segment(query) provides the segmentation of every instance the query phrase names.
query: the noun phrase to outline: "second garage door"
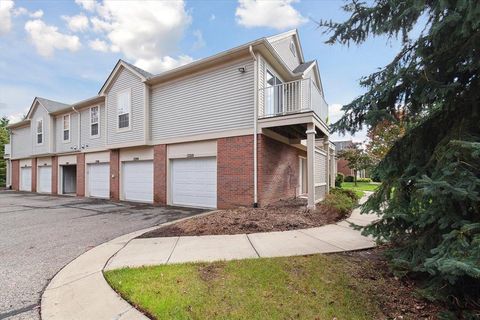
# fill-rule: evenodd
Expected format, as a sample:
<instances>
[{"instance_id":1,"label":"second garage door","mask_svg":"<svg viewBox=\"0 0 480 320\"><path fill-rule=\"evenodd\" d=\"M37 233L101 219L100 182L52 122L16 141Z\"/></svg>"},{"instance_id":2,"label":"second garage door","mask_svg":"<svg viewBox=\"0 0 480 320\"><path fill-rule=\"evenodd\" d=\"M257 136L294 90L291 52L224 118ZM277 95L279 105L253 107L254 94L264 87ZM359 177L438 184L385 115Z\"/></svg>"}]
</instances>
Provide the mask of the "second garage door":
<instances>
[{"instance_id":1,"label":"second garage door","mask_svg":"<svg viewBox=\"0 0 480 320\"><path fill-rule=\"evenodd\" d=\"M203 158L183 159L176 159L171 161L171 185L172 195L171 197L173 205L182 205L200 207L215 208L217 204L217 169L215 157L207 157Z\"/></svg>"},{"instance_id":2,"label":"second garage door","mask_svg":"<svg viewBox=\"0 0 480 320\"><path fill-rule=\"evenodd\" d=\"M136 161L132 162L123 162L122 167L122 180L123 200L142 202L153 202L153 161Z\"/></svg>"},{"instance_id":3,"label":"second garage door","mask_svg":"<svg viewBox=\"0 0 480 320\"><path fill-rule=\"evenodd\" d=\"M103 198L109 198L110 194L110 167L108 163L96 163L87 165L88 175L88 191L90 197Z\"/></svg>"},{"instance_id":4,"label":"second garage door","mask_svg":"<svg viewBox=\"0 0 480 320\"><path fill-rule=\"evenodd\" d=\"M51 193L52 191L52 170L51 166L40 166L42 167L38 167L38 192L45 193Z\"/></svg>"}]
</instances>

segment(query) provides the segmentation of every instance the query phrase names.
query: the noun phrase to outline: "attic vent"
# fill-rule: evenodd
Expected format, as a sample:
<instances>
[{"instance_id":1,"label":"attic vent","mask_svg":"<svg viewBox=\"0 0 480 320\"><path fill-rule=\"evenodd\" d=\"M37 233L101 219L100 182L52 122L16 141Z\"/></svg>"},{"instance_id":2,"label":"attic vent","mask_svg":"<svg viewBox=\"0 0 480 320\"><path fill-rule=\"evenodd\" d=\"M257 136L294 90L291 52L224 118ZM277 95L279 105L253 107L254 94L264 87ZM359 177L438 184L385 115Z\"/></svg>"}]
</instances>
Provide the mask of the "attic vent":
<instances>
[{"instance_id":1,"label":"attic vent","mask_svg":"<svg viewBox=\"0 0 480 320\"><path fill-rule=\"evenodd\" d=\"M290 50L294 56L295 58L296 56L296 49L294 41L292 40L290 43Z\"/></svg>"}]
</instances>

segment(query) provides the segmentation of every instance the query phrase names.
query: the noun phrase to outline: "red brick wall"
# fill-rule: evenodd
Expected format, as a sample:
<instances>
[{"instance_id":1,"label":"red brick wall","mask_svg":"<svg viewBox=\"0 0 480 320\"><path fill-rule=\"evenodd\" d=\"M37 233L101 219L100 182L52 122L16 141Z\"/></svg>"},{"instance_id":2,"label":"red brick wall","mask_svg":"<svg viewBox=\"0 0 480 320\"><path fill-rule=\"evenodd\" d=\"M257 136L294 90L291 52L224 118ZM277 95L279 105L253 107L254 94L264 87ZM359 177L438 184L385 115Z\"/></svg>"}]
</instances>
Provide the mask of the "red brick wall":
<instances>
[{"instance_id":1,"label":"red brick wall","mask_svg":"<svg viewBox=\"0 0 480 320\"><path fill-rule=\"evenodd\" d=\"M306 152L263 135L259 135L258 148L258 196L259 204L262 206L282 199L295 197L299 183L299 155L306 156Z\"/></svg>"},{"instance_id":2,"label":"red brick wall","mask_svg":"<svg viewBox=\"0 0 480 320\"><path fill-rule=\"evenodd\" d=\"M81 154L77 154L76 175L76 195L80 197L86 196L85 195L85 154L83 153L79 153Z\"/></svg>"},{"instance_id":3,"label":"red brick wall","mask_svg":"<svg viewBox=\"0 0 480 320\"><path fill-rule=\"evenodd\" d=\"M32 167L31 172L32 176L31 181L31 190L32 192L36 192L37 190L37 158L33 158L32 161Z\"/></svg>"},{"instance_id":4,"label":"red brick wall","mask_svg":"<svg viewBox=\"0 0 480 320\"><path fill-rule=\"evenodd\" d=\"M341 159L341 158L337 160L337 173L341 173L347 176L353 175L353 171L348 167L348 163L345 159Z\"/></svg>"},{"instance_id":5,"label":"red brick wall","mask_svg":"<svg viewBox=\"0 0 480 320\"><path fill-rule=\"evenodd\" d=\"M166 205L167 201L167 179L166 181L167 173L167 146L164 144L160 145L155 145L154 148L154 203L159 204Z\"/></svg>"},{"instance_id":6,"label":"red brick wall","mask_svg":"<svg viewBox=\"0 0 480 320\"><path fill-rule=\"evenodd\" d=\"M52 194L58 194L58 158L57 156L53 156L51 160L52 166L52 184L51 182L52 190Z\"/></svg>"},{"instance_id":7,"label":"red brick wall","mask_svg":"<svg viewBox=\"0 0 480 320\"><path fill-rule=\"evenodd\" d=\"M12 160L11 163L11 179L12 189L16 191L20 190L19 189L19 183L20 165L20 161L18 160Z\"/></svg>"},{"instance_id":8,"label":"red brick wall","mask_svg":"<svg viewBox=\"0 0 480 320\"><path fill-rule=\"evenodd\" d=\"M254 201L253 194L254 190L253 179L253 134L247 136L243 136L223 138L217 140L217 207L221 209L239 206L252 206Z\"/></svg>"},{"instance_id":9,"label":"red brick wall","mask_svg":"<svg viewBox=\"0 0 480 320\"><path fill-rule=\"evenodd\" d=\"M119 186L120 188L119 181L119 174L120 156L119 149L115 149L110 151L110 199L118 201L120 199L119 194L120 191Z\"/></svg>"}]
</instances>

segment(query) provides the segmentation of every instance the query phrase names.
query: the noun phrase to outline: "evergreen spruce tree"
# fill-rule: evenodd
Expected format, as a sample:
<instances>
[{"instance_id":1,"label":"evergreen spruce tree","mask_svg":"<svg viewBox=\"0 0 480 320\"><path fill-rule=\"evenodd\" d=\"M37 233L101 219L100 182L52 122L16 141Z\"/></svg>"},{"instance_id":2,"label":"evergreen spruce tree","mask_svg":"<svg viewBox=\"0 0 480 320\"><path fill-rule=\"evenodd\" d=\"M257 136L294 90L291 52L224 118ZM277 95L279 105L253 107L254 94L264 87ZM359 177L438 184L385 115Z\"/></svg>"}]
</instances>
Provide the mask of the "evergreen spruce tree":
<instances>
[{"instance_id":1,"label":"evergreen spruce tree","mask_svg":"<svg viewBox=\"0 0 480 320\"><path fill-rule=\"evenodd\" d=\"M343 7L351 15L345 22L320 21L319 25L329 34L328 44L360 44L373 35L402 39L402 48L391 63L360 81L367 92L343 107L345 114L333 127L336 131L353 133L365 126L374 127L382 121L396 122L396 114L401 111L407 128L404 136L398 140L377 167L376 172L384 183L364 207L364 211L372 210L380 214L380 220L363 231L379 239L389 241L392 245L389 256L396 271L416 275L425 280L425 294L432 299L440 299L448 304L450 318L480 318L480 78L480 0L377 0L370 4L354 1Z\"/></svg>"}]
</instances>

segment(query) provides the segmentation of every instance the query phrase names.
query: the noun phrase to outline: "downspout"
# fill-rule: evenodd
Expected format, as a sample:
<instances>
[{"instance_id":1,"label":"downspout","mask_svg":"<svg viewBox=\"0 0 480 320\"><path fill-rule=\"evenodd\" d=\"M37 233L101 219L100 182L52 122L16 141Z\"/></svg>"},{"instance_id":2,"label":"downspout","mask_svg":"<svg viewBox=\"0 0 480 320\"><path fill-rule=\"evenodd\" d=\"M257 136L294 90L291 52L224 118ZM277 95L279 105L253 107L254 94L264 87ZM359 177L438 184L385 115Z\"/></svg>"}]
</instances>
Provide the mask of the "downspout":
<instances>
[{"instance_id":1,"label":"downspout","mask_svg":"<svg viewBox=\"0 0 480 320\"><path fill-rule=\"evenodd\" d=\"M258 99L258 90L257 79L258 75L257 68L257 59L254 53L251 44L249 47L249 51L254 61L254 124L253 122L254 132L253 152L254 182L254 200L253 207L258 207L258 172L257 163L258 163L257 156L258 158L257 151L257 143L258 145L257 136L257 131L258 109L257 103Z\"/></svg>"},{"instance_id":2,"label":"downspout","mask_svg":"<svg viewBox=\"0 0 480 320\"><path fill-rule=\"evenodd\" d=\"M82 148L81 143L81 116L78 110L76 110L74 106L72 106L72 110L76 113L77 113L78 117L78 149L80 152Z\"/></svg>"}]
</instances>

